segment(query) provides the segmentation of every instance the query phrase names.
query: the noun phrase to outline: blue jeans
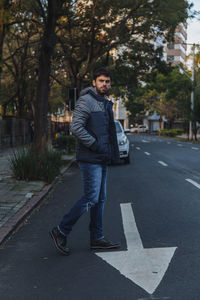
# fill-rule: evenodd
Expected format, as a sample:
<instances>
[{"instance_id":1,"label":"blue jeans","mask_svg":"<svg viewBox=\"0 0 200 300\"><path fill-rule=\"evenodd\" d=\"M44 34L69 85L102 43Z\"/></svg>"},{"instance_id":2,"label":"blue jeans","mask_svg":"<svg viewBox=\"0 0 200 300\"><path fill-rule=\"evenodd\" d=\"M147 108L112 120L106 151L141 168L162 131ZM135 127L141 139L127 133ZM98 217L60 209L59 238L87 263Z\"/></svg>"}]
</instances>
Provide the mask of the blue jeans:
<instances>
[{"instance_id":1,"label":"blue jeans","mask_svg":"<svg viewBox=\"0 0 200 300\"><path fill-rule=\"evenodd\" d=\"M82 197L63 218L58 228L63 234L68 235L71 231L73 226L78 220L82 214L90 209L90 222L89 227L91 240L96 240L100 239L104 237L103 232L102 220L103 218L104 203L106 199L106 188L107 170L107 166L99 164L91 164L87 163L79 162L79 166L82 174L82 178L84 191L84 195Z\"/></svg>"}]
</instances>

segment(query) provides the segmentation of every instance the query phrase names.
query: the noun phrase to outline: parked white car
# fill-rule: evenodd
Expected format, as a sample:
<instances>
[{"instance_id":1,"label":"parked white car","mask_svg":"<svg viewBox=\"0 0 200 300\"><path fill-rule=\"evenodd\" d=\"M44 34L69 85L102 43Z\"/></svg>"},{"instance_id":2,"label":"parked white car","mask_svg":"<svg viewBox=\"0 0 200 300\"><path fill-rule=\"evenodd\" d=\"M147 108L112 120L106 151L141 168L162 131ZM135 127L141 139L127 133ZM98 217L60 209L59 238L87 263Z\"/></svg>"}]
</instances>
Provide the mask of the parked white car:
<instances>
[{"instance_id":1,"label":"parked white car","mask_svg":"<svg viewBox=\"0 0 200 300\"><path fill-rule=\"evenodd\" d=\"M123 159L125 163L130 164L129 141L126 135L120 122L116 120L115 121L117 136L118 143L120 155L120 159Z\"/></svg>"},{"instance_id":2,"label":"parked white car","mask_svg":"<svg viewBox=\"0 0 200 300\"><path fill-rule=\"evenodd\" d=\"M131 128L130 131L132 133L147 133L148 131L149 130L147 125L140 125L137 127Z\"/></svg>"}]
</instances>

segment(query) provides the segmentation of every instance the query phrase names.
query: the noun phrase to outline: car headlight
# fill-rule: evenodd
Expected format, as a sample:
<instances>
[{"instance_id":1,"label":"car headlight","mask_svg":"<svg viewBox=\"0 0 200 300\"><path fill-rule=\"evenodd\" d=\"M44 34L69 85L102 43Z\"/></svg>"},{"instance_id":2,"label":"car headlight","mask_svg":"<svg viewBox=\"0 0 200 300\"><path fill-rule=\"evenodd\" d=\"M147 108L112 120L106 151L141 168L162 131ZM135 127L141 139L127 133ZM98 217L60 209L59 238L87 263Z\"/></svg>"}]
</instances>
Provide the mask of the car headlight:
<instances>
[{"instance_id":1,"label":"car headlight","mask_svg":"<svg viewBox=\"0 0 200 300\"><path fill-rule=\"evenodd\" d=\"M119 145L123 145L127 143L127 137L125 137L119 141Z\"/></svg>"}]
</instances>

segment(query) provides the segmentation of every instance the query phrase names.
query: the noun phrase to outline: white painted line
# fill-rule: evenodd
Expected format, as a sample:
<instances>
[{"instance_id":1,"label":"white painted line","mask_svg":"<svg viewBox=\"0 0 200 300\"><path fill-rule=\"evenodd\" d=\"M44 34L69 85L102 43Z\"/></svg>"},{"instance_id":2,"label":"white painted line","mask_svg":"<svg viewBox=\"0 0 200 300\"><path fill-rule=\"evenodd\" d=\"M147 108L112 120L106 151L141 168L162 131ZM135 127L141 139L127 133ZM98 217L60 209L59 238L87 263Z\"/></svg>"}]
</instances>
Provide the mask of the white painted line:
<instances>
[{"instance_id":1,"label":"white painted line","mask_svg":"<svg viewBox=\"0 0 200 300\"><path fill-rule=\"evenodd\" d=\"M156 248L144 249L142 242L136 223L132 208L131 203L123 203L121 205L122 221L127 244L127 250L123 251L102 252L94 253L99 257L105 261L120 272L124 276L142 288L150 294L153 294L159 285L163 278L167 270L171 260L172 259L176 249L176 247L160 248Z\"/></svg>"},{"instance_id":2,"label":"white painted line","mask_svg":"<svg viewBox=\"0 0 200 300\"><path fill-rule=\"evenodd\" d=\"M25 195L25 198L29 199L33 197L34 193L30 193L32 192L28 193Z\"/></svg>"},{"instance_id":3,"label":"white painted line","mask_svg":"<svg viewBox=\"0 0 200 300\"><path fill-rule=\"evenodd\" d=\"M136 147L137 151L138 150L142 149L140 147Z\"/></svg>"},{"instance_id":4,"label":"white painted line","mask_svg":"<svg viewBox=\"0 0 200 300\"><path fill-rule=\"evenodd\" d=\"M143 143L148 143L150 142L146 140L142 140Z\"/></svg>"},{"instance_id":5,"label":"white painted line","mask_svg":"<svg viewBox=\"0 0 200 300\"><path fill-rule=\"evenodd\" d=\"M167 142L167 144L171 144L171 142Z\"/></svg>"},{"instance_id":6,"label":"white painted line","mask_svg":"<svg viewBox=\"0 0 200 300\"><path fill-rule=\"evenodd\" d=\"M196 147L192 147L193 150L198 150L200 149Z\"/></svg>"},{"instance_id":7,"label":"white painted line","mask_svg":"<svg viewBox=\"0 0 200 300\"><path fill-rule=\"evenodd\" d=\"M169 166L167 164L162 161L158 161L158 163L166 167L167 166Z\"/></svg>"},{"instance_id":8,"label":"white painted line","mask_svg":"<svg viewBox=\"0 0 200 300\"><path fill-rule=\"evenodd\" d=\"M200 189L200 184L199 184L191 179L185 179L186 181L192 184L199 189Z\"/></svg>"},{"instance_id":9,"label":"white painted line","mask_svg":"<svg viewBox=\"0 0 200 300\"><path fill-rule=\"evenodd\" d=\"M180 144L176 144L180 147L182 147L184 145Z\"/></svg>"},{"instance_id":10,"label":"white painted line","mask_svg":"<svg viewBox=\"0 0 200 300\"><path fill-rule=\"evenodd\" d=\"M148 152L143 152L147 155L150 155L150 153Z\"/></svg>"}]
</instances>

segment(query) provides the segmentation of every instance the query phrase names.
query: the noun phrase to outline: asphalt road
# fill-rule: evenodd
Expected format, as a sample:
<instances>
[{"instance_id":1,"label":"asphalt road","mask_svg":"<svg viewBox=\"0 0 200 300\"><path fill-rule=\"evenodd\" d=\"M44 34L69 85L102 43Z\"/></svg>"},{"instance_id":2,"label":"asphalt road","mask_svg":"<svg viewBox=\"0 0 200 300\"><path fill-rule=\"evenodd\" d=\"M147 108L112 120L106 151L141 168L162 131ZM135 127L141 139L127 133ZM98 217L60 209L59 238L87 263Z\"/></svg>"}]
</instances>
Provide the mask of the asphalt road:
<instances>
[{"instance_id":1,"label":"asphalt road","mask_svg":"<svg viewBox=\"0 0 200 300\"><path fill-rule=\"evenodd\" d=\"M105 207L104 222L104 231L107 238L121 242L121 252L127 253L128 239L125 233L120 204L131 203L137 227L144 249L149 249L177 247L162 279L153 292L149 293L145 288L122 274L123 270L118 270L93 252L89 251L89 240L88 225L89 217L87 212L75 226L69 238L71 253L69 257L62 256L56 250L48 234L49 229L60 221L62 216L82 194L79 169L74 165L39 208L33 213L4 246L0 251L0 300L7 300L12 299L47 300L61 299L66 300L142 300L152 299L172 300L200 300L200 163L200 145L173 141L174 140L144 135L129 135L131 147L131 164L109 167L108 190L108 199ZM138 259L143 249L137 249L124 263L130 266L137 253L138 261L134 260L135 270L146 263ZM144 285L148 283L148 276L143 276ZM130 232L136 242L135 232ZM129 267L124 267L125 272ZM114 250L111 256L116 254Z\"/></svg>"}]
</instances>

